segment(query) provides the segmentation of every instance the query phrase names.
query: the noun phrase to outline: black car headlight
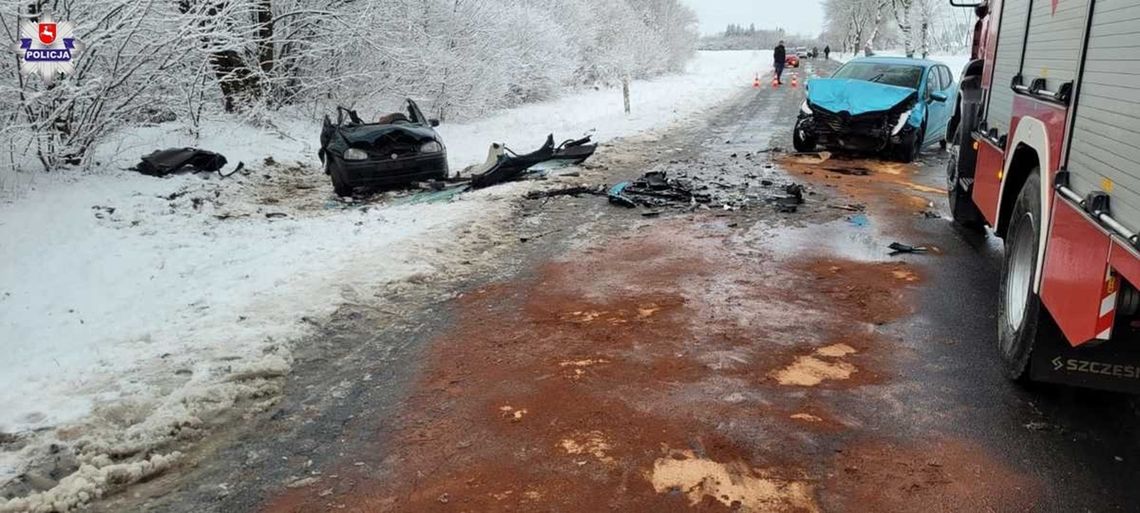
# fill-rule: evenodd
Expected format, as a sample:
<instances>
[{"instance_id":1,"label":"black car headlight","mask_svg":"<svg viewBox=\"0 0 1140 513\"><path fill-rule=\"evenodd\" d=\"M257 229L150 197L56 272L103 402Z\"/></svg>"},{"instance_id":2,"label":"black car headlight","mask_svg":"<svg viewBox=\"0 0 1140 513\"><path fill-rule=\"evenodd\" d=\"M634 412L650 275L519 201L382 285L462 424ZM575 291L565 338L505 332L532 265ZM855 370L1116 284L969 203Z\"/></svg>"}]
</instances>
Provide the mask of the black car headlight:
<instances>
[{"instance_id":1,"label":"black car headlight","mask_svg":"<svg viewBox=\"0 0 1140 513\"><path fill-rule=\"evenodd\" d=\"M800 108L800 112L803 114L808 115L812 115L813 113L807 101L805 100L802 104Z\"/></svg>"},{"instance_id":2,"label":"black car headlight","mask_svg":"<svg viewBox=\"0 0 1140 513\"><path fill-rule=\"evenodd\" d=\"M436 141L432 141L422 145L419 149L420 153L438 153L443 151L443 145Z\"/></svg>"},{"instance_id":3,"label":"black car headlight","mask_svg":"<svg viewBox=\"0 0 1140 513\"><path fill-rule=\"evenodd\" d=\"M343 158L348 161L361 161L366 160L370 157L368 155L365 151L355 148L350 148L344 152Z\"/></svg>"}]
</instances>

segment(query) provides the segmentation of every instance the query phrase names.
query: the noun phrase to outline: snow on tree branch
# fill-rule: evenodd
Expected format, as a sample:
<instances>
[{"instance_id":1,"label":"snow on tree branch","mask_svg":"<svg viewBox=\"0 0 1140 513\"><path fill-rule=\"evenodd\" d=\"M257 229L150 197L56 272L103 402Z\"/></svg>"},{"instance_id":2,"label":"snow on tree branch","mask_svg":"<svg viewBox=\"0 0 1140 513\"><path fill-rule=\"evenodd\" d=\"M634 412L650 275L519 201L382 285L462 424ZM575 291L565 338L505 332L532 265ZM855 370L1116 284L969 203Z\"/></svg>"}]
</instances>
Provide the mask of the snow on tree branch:
<instances>
[{"instance_id":1,"label":"snow on tree branch","mask_svg":"<svg viewBox=\"0 0 1140 513\"><path fill-rule=\"evenodd\" d=\"M283 107L298 106L314 113L339 103L378 111L413 96L436 117L455 120L475 116L503 107L551 98L568 86L620 83L624 78L641 78L680 70L694 53L697 39L695 14L676 0L156 0L0 0L0 18L11 41L19 20L34 20L48 7L56 17L76 23L78 39L87 45L74 74L48 86L36 77L20 75L17 58L0 59L0 113L7 122L0 136L0 166L36 161L45 170L88 164L93 147L120 128L179 119L193 127L204 113L228 112L255 120Z\"/></svg>"}]
</instances>

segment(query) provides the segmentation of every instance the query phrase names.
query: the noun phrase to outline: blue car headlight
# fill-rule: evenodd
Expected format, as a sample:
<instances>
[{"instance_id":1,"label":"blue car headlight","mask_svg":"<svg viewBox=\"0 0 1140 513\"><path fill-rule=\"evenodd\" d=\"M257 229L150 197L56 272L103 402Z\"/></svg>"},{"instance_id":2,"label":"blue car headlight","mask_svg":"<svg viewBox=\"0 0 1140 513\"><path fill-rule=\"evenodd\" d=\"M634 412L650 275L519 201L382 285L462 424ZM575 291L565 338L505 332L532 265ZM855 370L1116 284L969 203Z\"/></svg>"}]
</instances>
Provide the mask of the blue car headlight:
<instances>
[{"instance_id":1,"label":"blue car headlight","mask_svg":"<svg viewBox=\"0 0 1140 513\"><path fill-rule=\"evenodd\" d=\"M899 134L906 125L912 113L912 110L907 110L900 115L896 124L892 130L892 136Z\"/></svg>"}]
</instances>

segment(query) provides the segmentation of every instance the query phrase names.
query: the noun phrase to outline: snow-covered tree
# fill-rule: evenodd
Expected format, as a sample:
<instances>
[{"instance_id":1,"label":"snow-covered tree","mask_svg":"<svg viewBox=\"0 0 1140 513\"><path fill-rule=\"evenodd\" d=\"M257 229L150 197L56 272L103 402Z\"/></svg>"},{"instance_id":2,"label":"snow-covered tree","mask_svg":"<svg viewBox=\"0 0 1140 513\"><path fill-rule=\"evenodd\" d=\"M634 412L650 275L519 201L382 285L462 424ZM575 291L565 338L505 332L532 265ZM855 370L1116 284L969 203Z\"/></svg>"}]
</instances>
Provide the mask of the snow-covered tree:
<instances>
[{"instance_id":1,"label":"snow-covered tree","mask_svg":"<svg viewBox=\"0 0 1140 513\"><path fill-rule=\"evenodd\" d=\"M475 116L506 106L551 98L568 86L609 83L681 70L694 53L697 39L696 16L677 0L168 0L0 0L0 19L9 41L17 39L15 28L21 20L34 21L49 7L57 19L75 22L78 39L87 46L76 62L76 73L48 84L37 77L20 75L16 59L0 60L0 115L7 122L0 130L0 165L37 159L45 170L90 163L91 150L111 132L137 124L177 120L193 127L204 114L226 112L257 121L286 106L317 114L335 104L354 105L371 112L397 107L404 97L412 97L435 116L452 120Z\"/></svg>"},{"instance_id":2,"label":"snow-covered tree","mask_svg":"<svg viewBox=\"0 0 1140 513\"><path fill-rule=\"evenodd\" d=\"M843 51L858 52L899 45L908 56L926 55L933 51L960 51L967 46L972 24L970 11L952 7L942 0L825 0L824 7L826 29L823 38Z\"/></svg>"}]
</instances>

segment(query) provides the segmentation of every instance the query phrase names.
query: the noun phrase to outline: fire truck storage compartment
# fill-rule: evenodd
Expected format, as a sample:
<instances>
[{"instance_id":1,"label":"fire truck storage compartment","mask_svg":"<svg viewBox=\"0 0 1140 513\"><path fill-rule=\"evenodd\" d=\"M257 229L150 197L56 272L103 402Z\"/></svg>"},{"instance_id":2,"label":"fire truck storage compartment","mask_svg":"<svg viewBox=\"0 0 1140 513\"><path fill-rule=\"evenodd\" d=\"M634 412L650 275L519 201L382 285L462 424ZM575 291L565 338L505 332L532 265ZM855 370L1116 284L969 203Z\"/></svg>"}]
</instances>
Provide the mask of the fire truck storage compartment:
<instances>
[{"instance_id":1,"label":"fire truck storage compartment","mask_svg":"<svg viewBox=\"0 0 1140 513\"><path fill-rule=\"evenodd\" d=\"M1140 230L1140 3L1135 0L1096 0L1089 35L1089 43L1075 111L1067 164L1071 189L1082 197L1093 191L1107 192L1110 199L1110 214L1120 224L1132 231Z\"/></svg>"},{"instance_id":2,"label":"fire truck storage compartment","mask_svg":"<svg viewBox=\"0 0 1140 513\"><path fill-rule=\"evenodd\" d=\"M1087 0L1069 0L1055 4L1046 0L1007 0L1003 5L1002 17L987 121L989 128L996 128L1000 136L1008 133L1014 93L1011 88L1014 78L1020 76L1020 85L1029 88L1036 79L1044 79L1044 91L1058 94L1064 84L1073 82L1077 73L1087 16Z\"/></svg>"},{"instance_id":3,"label":"fire truck storage compartment","mask_svg":"<svg viewBox=\"0 0 1140 513\"><path fill-rule=\"evenodd\" d=\"M1013 77L1017 75L1020 67L1022 50L1025 36L1024 32L1030 0L1006 0L1001 4L1000 23L992 79L990 83L990 96L986 110L985 118L988 129L996 129L999 136L1008 134L1012 108L1013 93L1011 86Z\"/></svg>"},{"instance_id":4,"label":"fire truck storage compartment","mask_svg":"<svg viewBox=\"0 0 1140 513\"><path fill-rule=\"evenodd\" d=\"M1029 87L1035 79L1045 79L1047 91L1058 92L1063 84L1073 82L1076 77L1087 19L1088 0L1069 0L1055 3L1045 0L1033 0L1023 65L1021 66L1022 84Z\"/></svg>"}]
</instances>

